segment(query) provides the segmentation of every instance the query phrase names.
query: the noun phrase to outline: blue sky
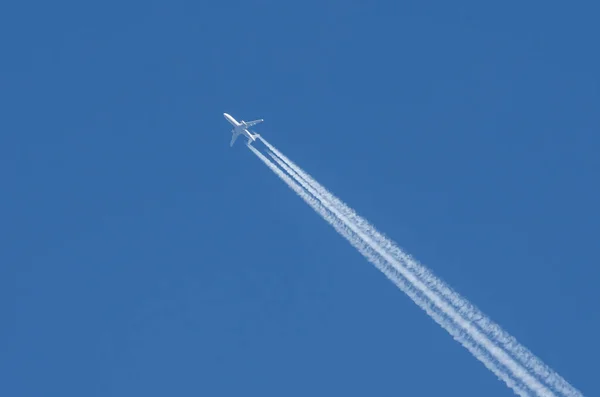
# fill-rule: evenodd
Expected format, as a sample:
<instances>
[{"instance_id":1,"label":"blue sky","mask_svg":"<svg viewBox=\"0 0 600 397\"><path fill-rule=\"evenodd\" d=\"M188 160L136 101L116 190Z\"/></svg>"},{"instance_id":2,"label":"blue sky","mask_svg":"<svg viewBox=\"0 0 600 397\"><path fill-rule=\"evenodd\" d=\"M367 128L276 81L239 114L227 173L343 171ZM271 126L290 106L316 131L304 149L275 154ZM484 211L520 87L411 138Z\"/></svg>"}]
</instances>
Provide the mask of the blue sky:
<instances>
[{"instance_id":1,"label":"blue sky","mask_svg":"<svg viewBox=\"0 0 600 397\"><path fill-rule=\"evenodd\" d=\"M597 377L600 326L598 280L600 104L599 6L594 2L504 2L495 6L478 2L308 1L295 3L270 1L195 2L191 1L19 2L0 5L0 173L4 193L0 196L0 394L8 396L199 396L412 395L508 396L510 391L356 252L242 145L229 148L230 130L221 113L247 120L265 118L256 130L480 308L586 395L600 395Z\"/></svg>"}]
</instances>

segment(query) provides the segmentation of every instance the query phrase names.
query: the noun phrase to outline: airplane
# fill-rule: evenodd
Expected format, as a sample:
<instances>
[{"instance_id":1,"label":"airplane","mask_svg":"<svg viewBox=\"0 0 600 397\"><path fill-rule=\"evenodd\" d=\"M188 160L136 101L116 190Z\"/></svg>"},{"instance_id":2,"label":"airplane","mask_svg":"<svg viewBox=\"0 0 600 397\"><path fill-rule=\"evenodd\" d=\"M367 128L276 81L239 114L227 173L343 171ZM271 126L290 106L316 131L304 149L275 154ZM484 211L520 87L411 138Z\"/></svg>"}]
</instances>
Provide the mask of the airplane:
<instances>
[{"instance_id":1,"label":"airplane","mask_svg":"<svg viewBox=\"0 0 600 397\"><path fill-rule=\"evenodd\" d=\"M223 113L225 119L235 127L232 130L232 138L230 144L230 148L234 143L239 135L243 135L248 138L248 145L255 141L260 135L251 133L248 128L264 121L263 119L260 119L246 122L242 120L239 122L235 120L232 116L227 113Z\"/></svg>"}]
</instances>

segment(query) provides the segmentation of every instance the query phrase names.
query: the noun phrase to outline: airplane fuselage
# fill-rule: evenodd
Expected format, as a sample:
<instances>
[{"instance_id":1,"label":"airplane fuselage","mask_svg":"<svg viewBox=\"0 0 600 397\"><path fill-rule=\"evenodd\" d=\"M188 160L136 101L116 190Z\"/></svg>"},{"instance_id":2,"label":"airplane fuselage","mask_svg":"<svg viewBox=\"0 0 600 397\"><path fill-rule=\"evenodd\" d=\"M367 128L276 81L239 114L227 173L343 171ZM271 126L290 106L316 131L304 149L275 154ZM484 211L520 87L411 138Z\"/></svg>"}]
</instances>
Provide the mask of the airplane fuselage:
<instances>
[{"instance_id":1,"label":"airplane fuselage","mask_svg":"<svg viewBox=\"0 0 600 397\"><path fill-rule=\"evenodd\" d=\"M244 121L239 122L227 113L222 114L228 122L233 125L233 135L242 135L248 138L248 143L255 142L256 138L248 129L248 127Z\"/></svg>"}]
</instances>

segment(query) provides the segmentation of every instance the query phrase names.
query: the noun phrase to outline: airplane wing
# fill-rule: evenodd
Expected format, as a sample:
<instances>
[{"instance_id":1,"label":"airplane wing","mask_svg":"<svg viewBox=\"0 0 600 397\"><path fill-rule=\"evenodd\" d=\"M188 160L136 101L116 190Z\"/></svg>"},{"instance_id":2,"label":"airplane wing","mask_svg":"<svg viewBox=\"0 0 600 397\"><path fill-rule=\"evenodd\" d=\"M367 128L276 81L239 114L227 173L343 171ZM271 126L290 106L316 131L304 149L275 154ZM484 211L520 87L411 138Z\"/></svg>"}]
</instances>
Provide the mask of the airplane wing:
<instances>
[{"instance_id":1,"label":"airplane wing","mask_svg":"<svg viewBox=\"0 0 600 397\"><path fill-rule=\"evenodd\" d=\"M230 144L230 148L234 144L236 140L239 135L240 134L236 134L235 131L232 130L232 138Z\"/></svg>"},{"instance_id":2,"label":"airplane wing","mask_svg":"<svg viewBox=\"0 0 600 397\"><path fill-rule=\"evenodd\" d=\"M257 119L259 120L255 120L246 122L247 127L250 127L255 125L264 121L263 119Z\"/></svg>"}]
</instances>

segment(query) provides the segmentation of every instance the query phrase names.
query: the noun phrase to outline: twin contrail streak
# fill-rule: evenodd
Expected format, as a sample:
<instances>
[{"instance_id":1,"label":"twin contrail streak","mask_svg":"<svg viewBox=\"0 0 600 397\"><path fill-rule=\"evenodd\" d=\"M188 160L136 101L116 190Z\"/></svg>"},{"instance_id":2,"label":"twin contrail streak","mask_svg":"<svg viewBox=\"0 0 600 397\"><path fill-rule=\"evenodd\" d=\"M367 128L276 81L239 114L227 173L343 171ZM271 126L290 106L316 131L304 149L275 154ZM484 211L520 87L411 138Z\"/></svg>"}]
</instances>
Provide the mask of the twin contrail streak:
<instances>
[{"instance_id":1,"label":"twin contrail streak","mask_svg":"<svg viewBox=\"0 0 600 397\"><path fill-rule=\"evenodd\" d=\"M444 282L432 274L430 270L420 264L377 230L368 221L356 214L356 212L332 194L309 175L264 139L260 140L295 173L299 182L303 180L315 193L315 197L321 197L340 212L349 222L355 224L362 234L368 236L380 247L392 256L396 261L390 262L393 267L405 267L414 274L431 290L438 294L454 308L463 318L472 323L496 344L500 345L522 365L529 371L534 374L556 391L571 397L583 395L515 339L468 301L462 297Z\"/></svg>"},{"instance_id":2,"label":"twin contrail streak","mask_svg":"<svg viewBox=\"0 0 600 397\"><path fill-rule=\"evenodd\" d=\"M450 320L436 309L429 300L421 296L417 290L383 259L376 254L361 238L357 236L339 219L333 215L316 199L307 192L261 153L253 147L249 146L250 150L256 155L279 177L323 218L328 222L362 254L382 272L432 318L488 368L501 379L520 396L531 396L528 392L499 365L495 363L489 354L468 337Z\"/></svg>"},{"instance_id":3,"label":"twin contrail streak","mask_svg":"<svg viewBox=\"0 0 600 397\"><path fill-rule=\"evenodd\" d=\"M534 356L514 339L481 313L467 301L452 290L409 256L341 201L334 196L264 139L260 138L271 151L270 155L279 167L274 164L254 147L248 146L265 164L320 215L431 317L499 378L519 395L530 396L529 390L539 396L549 397L555 395L550 389L531 373L536 374L555 390L567 396L580 396L581 394ZM506 351L501 348L499 344L503 345Z\"/></svg>"},{"instance_id":4,"label":"twin contrail streak","mask_svg":"<svg viewBox=\"0 0 600 397\"><path fill-rule=\"evenodd\" d=\"M541 396L553 396L553 394L514 362L508 355L492 343L480 332L475 329L473 325L457 315L456 311L439 297L425 287L423 283L419 280L404 267L374 243L373 240L360 231L333 207L321 199L327 209L334 213L340 219L367 244L398 272L407 279L413 288L425 295L430 302L454 323L460 326L465 334L464 338L484 347L485 351L510 371L515 379L521 379L533 390ZM273 155L274 160L299 183L312 194L316 194L315 190L298 176L287 164ZM510 374L505 371L501 371L499 367L487 366L511 388L514 384L508 382L512 380ZM472 345L462 343L468 349ZM440 323L443 328L447 329L446 324ZM523 389L518 392L527 395ZM481 360L481 354L475 356Z\"/></svg>"}]
</instances>

